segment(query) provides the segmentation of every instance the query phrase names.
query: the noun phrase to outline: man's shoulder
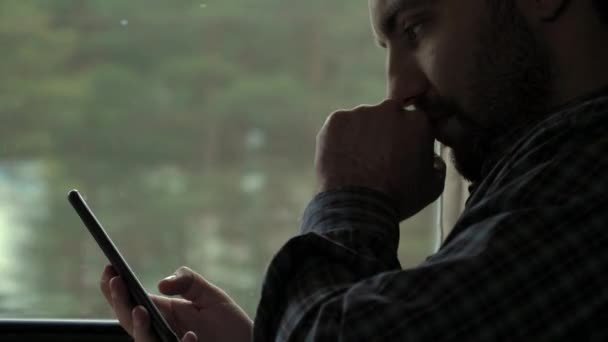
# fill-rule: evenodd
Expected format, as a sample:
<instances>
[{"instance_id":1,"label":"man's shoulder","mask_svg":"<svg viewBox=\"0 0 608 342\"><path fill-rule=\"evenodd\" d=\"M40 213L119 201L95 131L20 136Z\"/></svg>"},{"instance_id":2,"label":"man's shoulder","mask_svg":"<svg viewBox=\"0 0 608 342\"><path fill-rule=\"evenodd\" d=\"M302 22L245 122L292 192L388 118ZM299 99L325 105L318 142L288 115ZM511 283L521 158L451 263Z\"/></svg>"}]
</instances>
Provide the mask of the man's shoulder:
<instances>
[{"instance_id":1,"label":"man's shoulder","mask_svg":"<svg viewBox=\"0 0 608 342\"><path fill-rule=\"evenodd\" d=\"M555 114L525 136L513 150L506 154L490 175L484 181L479 194L475 194L477 202L492 196L500 196L503 202L520 206L543 205L554 203L562 203L570 199L583 196L587 197L595 193L606 196L602 190L608 188L608 148L608 97L601 101L593 101Z\"/></svg>"},{"instance_id":2,"label":"man's shoulder","mask_svg":"<svg viewBox=\"0 0 608 342\"><path fill-rule=\"evenodd\" d=\"M474 184L464 211L446 240L452 240L459 236L462 241L479 241L480 236L492 237L504 228L510 232L518 231L530 234L564 225L587 225L592 229L603 228L608 222L608 164L608 95L603 98L598 98L577 104L556 112L522 137L519 142L498 161L491 171L481 182Z\"/></svg>"}]
</instances>

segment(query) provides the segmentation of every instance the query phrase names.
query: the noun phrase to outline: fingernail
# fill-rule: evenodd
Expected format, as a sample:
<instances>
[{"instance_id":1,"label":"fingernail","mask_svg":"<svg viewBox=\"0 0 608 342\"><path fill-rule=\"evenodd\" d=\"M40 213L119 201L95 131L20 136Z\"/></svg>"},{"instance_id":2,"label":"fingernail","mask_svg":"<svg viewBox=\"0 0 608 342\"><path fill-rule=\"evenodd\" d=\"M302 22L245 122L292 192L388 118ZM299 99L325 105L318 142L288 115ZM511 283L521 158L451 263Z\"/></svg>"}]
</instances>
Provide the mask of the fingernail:
<instances>
[{"instance_id":1,"label":"fingernail","mask_svg":"<svg viewBox=\"0 0 608 342\"><path fill-rule=\"evenodd\" d=\"M403 107L403 109L404 111L409 112L414 112L418 109L417 108L414 104L410 104Z\"/></svg>"},{"instance_id":2,"label":"fingernail","mask_svg":"<svg viewBox=\"0 0 608 342\"><path fill-rule=\"evenodd\" d=\"M190 331L184 335L184 341L187 342L196 342L198 340L196 334L194 332Z\"/></svg>"},{"instance_id":3,"label":"fingernail","mask_svg":"<svg viewBox=\"0 0 608 342\"><path fill-rule=\"evenodd\" d=\"M163 279L163 281L172 281L178 278L177 277L174 273L173 275L171 275Z\"/></svg>"},{"instance_id":4,"label":"fingernail","mask_svg":"<svg viewBox=\"0 0 608 342\"><path fill-rule=\"evenodd\" d=\"M118 276L112 276L114 277L110 278L109 282L110 288L111 290L115 290L117 285L117 283L118 279L117 281Z\"/></svg>"},{"instance_id":5,"label":"fingernail","mask_svg":"<svg viewBox=\"0 0 608 342\"><path fill-rule=\"evenodd\" d=\"M132 313L134 324L137 326L141 326L142 324L146 314L143 308L138 306L134 308Z\"/></svg>"},{"instance_id":6,"label":"fingernail","mask_svg":"<svg viewBox=\"0 0 608 342\"><path fill-rule=\"evenodd\" d=\"M137 311L138 311L137 307L132 310L132 316L133 324L137 327L138 327L142 324L141 323L139 315Z\"/></svg>"}]
</instances>

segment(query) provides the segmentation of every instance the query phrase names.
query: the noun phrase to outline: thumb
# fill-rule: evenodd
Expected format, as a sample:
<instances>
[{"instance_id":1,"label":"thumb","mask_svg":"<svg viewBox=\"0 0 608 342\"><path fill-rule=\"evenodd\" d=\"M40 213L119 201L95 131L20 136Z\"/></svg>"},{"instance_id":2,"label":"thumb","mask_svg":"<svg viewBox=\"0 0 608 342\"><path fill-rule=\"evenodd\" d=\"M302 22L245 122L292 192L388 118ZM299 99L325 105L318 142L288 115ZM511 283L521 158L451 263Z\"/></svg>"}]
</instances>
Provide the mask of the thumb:
<instances>
[{"instance_id":1,"label":"thumb","mask_svg":"<svg viewBox=\"0 0 608 342\"><path fill-rule=\"evenodd\" d=\"M175 295L179 295L185 299L190 301L199 306L204 307L210 306L217 303L230 301L228 295L218 287L210 283L199 274L193 271L189 267L182 266L172 275L162 280L159 284L159 289L161 293L171 296Z\"/></svg>"},{"instance_id":2,"label":"thumb","mask_svg":"<svg viewBox=\"0 0 608 342\"><path fill-rule=\"evenodd\" d=\"M182 339L181 342L196 342L198 341L198 337L197 336L194 332L190 331L186 333Z\"/></svg>"}]
</instances>

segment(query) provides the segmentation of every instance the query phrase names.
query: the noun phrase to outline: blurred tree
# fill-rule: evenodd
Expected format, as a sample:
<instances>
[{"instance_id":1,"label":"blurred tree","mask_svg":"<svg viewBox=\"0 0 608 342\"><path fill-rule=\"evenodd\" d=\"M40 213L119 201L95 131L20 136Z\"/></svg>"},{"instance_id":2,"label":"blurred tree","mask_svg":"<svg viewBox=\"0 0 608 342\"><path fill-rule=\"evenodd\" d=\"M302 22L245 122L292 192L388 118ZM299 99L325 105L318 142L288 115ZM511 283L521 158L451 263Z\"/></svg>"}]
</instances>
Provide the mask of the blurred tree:
<instances>
[{"instance_id":1,"label":"blurred tree","mask_svg":"<svg viewBox=\"0 0 608 342\"><path fill-rule=\"evenodd\" d=\"M40 172L31 178L43 183L42 208L19 207L29 238L19 246L23 303L23 317L98 317L111 315L96 287L105 259L68 205L65 196L70 188L80 188L147 289L156 290L156 281L186 263L228 291L253 315L265 267L280 245L297 232L300 216L314 192L313 161L315 136L326 116L335 109L380 101L384 93L383 55L374 47L365 5L347 0L321 1L270 0L214 1L108 0L84 1L76 0L38 1L7 0L0 2L0 45L4 48L0 70L0 170L16 163L34 163ZM423 220L412 245L421 246L416 258L408 254L407 264L422 259L429 243ZM15 314L3 306L0 289L0 316Z\"/></svg>"}]
</instances>

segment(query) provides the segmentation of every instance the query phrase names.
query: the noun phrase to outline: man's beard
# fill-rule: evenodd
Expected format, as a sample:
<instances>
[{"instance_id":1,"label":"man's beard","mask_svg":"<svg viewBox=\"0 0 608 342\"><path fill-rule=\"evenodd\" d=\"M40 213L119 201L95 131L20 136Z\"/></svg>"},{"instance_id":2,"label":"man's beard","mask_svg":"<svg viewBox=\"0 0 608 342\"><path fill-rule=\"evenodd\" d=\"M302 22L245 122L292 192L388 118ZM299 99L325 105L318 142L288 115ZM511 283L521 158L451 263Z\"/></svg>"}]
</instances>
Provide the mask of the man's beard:
<instances>
[{"instance_id":1,"label":"man's beard","mask_svg":"<svg viewBox=\"0 0 608 342\"><path fill-rule=\"evenodd\" d=\"M466 135L452 147L452 160L457 171L466 179L472 182L478 182L484 177L482 170L487 162L494 161L510 146L515 143L518 135L514 134L542 119L549 104L553 83L552 63L549 53L537 40L524 18L518 11L513 1L499 0L490 11L492 15L486 19L480 32L479 45L474 55L475 64L468 74L470 82L469 93L471 98L466 101L468 105L466 109L454 99L445 98L437 99L428 99L424 107L452 113L466 129Z\"/></svg>"}]
</instances>

